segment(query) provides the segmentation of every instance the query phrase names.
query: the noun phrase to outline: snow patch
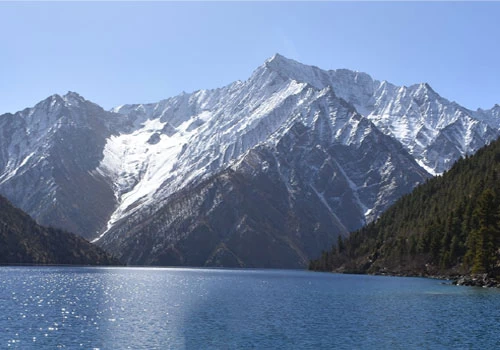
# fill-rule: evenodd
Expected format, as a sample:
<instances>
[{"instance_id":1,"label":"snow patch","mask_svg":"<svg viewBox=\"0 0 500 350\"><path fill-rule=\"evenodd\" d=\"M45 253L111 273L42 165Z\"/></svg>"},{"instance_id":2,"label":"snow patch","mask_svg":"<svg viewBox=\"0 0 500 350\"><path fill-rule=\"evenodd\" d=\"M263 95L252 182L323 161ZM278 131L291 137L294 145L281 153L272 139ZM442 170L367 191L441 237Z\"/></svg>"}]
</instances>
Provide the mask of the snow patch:
<instances>
[{"instance_id":1,"label":"snow patch","mask_svg":"<svg viewBox=\"0 0 500 350\"><path fill-rule=\"evenodd\" d=\"M442 174L443 173L438 173L432 168L425 164L423 159L417 159L416 161L418 164L420 166L426 171L433 176L437 176Z\"/></svg>"},{"instance_id":2,"label":"snow patch","mask_svg":"<svg viewBox=\"0 0 500 350\"><path fill-rule=\"evenodd\" d=\"M18 171L24 166L35 153L36 152L32 152L24 158L20 164L11 170L7 172L5 172L3 176L0 177L0 184L2 184L6 182L13 177L17 175Z\"/></svg>"}]
</instances>

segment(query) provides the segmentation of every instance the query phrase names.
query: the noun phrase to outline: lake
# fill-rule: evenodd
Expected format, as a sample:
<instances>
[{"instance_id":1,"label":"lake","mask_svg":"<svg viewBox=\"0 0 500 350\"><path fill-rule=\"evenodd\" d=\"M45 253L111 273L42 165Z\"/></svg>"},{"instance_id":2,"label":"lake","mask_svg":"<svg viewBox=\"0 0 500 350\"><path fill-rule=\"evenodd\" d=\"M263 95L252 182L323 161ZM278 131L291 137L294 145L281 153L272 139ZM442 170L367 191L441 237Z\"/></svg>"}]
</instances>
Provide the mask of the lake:
<instances>
[{"instance_id":1,"label":"lake","mask_svg":"<svg viewBox=\"0 0 500 350\"><path fill-rule=\"evenodd\" d=\"M163 268L29 267L0 267L0 348L35 349L240 349L359 349L500 348L500 290L454 286L433 279L333 274L291 270L254 270Z\"/></svg>"}]
</instances>

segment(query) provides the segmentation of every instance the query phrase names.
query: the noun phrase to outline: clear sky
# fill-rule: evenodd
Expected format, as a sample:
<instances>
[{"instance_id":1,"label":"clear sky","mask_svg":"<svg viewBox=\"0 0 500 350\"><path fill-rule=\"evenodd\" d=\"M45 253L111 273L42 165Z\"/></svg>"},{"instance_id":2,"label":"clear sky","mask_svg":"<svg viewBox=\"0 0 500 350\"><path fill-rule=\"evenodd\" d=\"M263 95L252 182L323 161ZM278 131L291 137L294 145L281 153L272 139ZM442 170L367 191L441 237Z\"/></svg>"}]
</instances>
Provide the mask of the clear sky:
<instances>
[{"instance_id":1,"label":"clear sky","mask_svg":"<svg viewBox=\"0 0 500 350\"><path fill-rule=\"evenodd\" d=\"M200 89L221 87L234 81L247 79L256 68L275 53L326 69L348 68L369 73L372 77L401 85L428 82L438 93L469 108L490 108L496 103L500 104L500 2L201 2L0 2L0 113L17 111L30 106L55 93L62 94L72 90L108 109L121 104L155 102L181 93Z\"/></svg>"}]
</instances>

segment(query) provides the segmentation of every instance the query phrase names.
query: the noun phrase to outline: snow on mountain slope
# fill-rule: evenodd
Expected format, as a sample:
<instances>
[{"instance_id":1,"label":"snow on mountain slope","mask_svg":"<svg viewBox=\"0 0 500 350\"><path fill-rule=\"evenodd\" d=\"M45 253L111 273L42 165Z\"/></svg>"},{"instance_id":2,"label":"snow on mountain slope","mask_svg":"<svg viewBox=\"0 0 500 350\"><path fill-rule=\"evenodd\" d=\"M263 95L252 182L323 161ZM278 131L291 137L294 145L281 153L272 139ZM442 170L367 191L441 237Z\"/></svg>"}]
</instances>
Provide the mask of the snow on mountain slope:
<instances>
[{"instance_id":1,"label":"snow on mountain slope","mask_svg":"<svg viewBox=\"0 0 500 350\"><path fill-rule=\"evenodd\" d=\"M383 134L367 119L357 113L353 107L337 97L330 86L320 90L308 84L297 85L292 81L267 98L272 107L261 104L255 111L267 111L252 117L261 118L255 125L259 135L243 146L241 156L225 158L226 145L218 144L219 150L213 154L207 153L209 164L216 164L206 172L196 169L200 175L197 179L190 178L189 166L172 181L165 181L150 198L154 199L154 210L144 202L113 223L98 243L131 264L178 265L213 265L263 267L303 267L321 244L332 245L339 235L344 235L377 216L396 198L409 191L428 176L398 142ZM239 131L249 131L248 126L241 128L237 124L228 129L244 139L249 134L238 135ZM195 134L189 142L198 145L195 140L206 136ZM260 257L262 250L269 249L267 258ZM175 184L183 181L187 182L176 191ZM201 242L204 248L195 249ZM232 143L236 137L227 137Z\"/></svg>"},{"instance_id":2,"label":"snow on mountain slope","mask_svg":"<svg viewBox=\"0 0 500 350\"><path fill-rule=\"evenodd\" d=\"M304 112L300 107L310 105L319 91L332 93L348 102L373 122L384 133L398 140L420 165L432 174L442 173L459 157L473 151L498 135L483 124L472 123L467 110L442 98L425 83L408 87L397 87L389 83L376 81L366 74L343 69L326 71L316 67L304 65L277 54L256 70L249 80L235 83L220 89L199 91L192 94L184 94L154 104L121 106L112 110L135 118L137 129L132 133L114 137L108 141L104 152L105 157L97 172L114 179L116 197L119 205L108 222L109 229L120 219L146 206L163 201L173 193L193 182L199 181L222 169L254 146L266 140L288 119L292 111L297 115ZM465 128L456 129L453 136L453 145L446 146L447 153L441 157L435 150L443 145L449 138L439 132L460 119L460 125L469 125L469 129ZM343 142L349 144L353 142L338 124L343 121L334 119L331 126L336 129L336 141L344 138ZM317 111L308 111L309 115L304 116L310 119ZM356 124L350 124L345 128L354 128Z\"/></svg>"},{"instance_id":3,"label":"snow on mountain slope","mask_svg":"<svg viewBox=\"0 0 500 350\"><path fill-rule=\"evenodd\" d=\"M316 87L321 88L331 86L337 95L353 105L357 111L374 122L376 126L386 134L397 139L416 160L432 174L439 174L448 169L459 157L470 154L499 136L498 130L500 126L499 116L500 110L498 106L490 110L474 112L463 107L440 96L427 83L399 87L384 81L373 80L368 74L341 69L325 71L313 66L308 66L278 55L272 60L272 66L283 75L300 82L306 82ZM439 161L434 157L426 158L426 153L431 153L428 147L434 148L441 138L440 131L461 119L461 123L468 124L471 118L479 121L481 125L474 127L474 131L463 130L460 135L456 135L455 139L460 145L453 154L448 154L444 157L449 161ZM468 137L472 132L479 137L473 140Z\"/></svg>"},{"instance_id":4,"label":"snow on mountain slope","mask_svg":"<svg viewBox=\"0 0 500 350\"><path fill-rule=\"evenodd\" d=\"M415 159L432 174L439 174L448 169L459 157L471 154L500 135L485 123L474 118L474 113L460 106L441 97L427 84L421 84L397 88L384 84L388 87L382 91L378 90L374 95L378 96L368 117L383 131L399 140ZM452 142L445 133L448 128L458 123L462 127L455 130ZM433 150L440 147L449 149L446 154L435 153ZM444 145L451 141L453 145ZM476 138L470 138L473 133Z\"/></svg>"},{"instance_id":5,"label":"snow on mountain slope","mask_svg":"<svg viewBox=\"0 0 500 350\"><path fill-rule=\"evenodd\" d=\"M327 94L334 94L328 85L320 91L321 84L300 83L284 75L276 66L283 57L275 56L254 72L251 78L245 82L237 82L223 89L186 94L154 104L118 107L113 111L130 115L143 122L134 133L121 135L108 141L104 153L105 157L97 172L116 180L115 194L120 204L107 224L109 229L120 219L154 203L155 207L173 193L193 182L202 180L222 169L257 144L278 137L274 133L293 116L303 118L310 124L319 110L307 109L311 102ZM356 123L345 125L346 121L339 118L331 121L337 137L347 143L355 142L352 135L356 130ZM151 137L155 140L154 145L147 142ZM132 140L136 141L133 147L128 147Z\"/></svg>"},{"instance_id":6,"label":"snow on mountain slope","mask_svg":"<svg viewBox=\"0 0 500 350\"><path fill-rule=\"evenodd\" d=\"M240 245L255 236L258 242L280 250L287 265L303 264L314 251L333 242L338 234L344 234L375 218L396 199L432 174L442 173L459 157L472 152L500 135L499 107L473 112L441 97L427 84L398 87L387 82L374 80L368 74L342 69L327 71L275 55L255 70L248 80L235 82L223 88L186 93L155 103L118 106L108 113L75 93L50 97L33 108L0 117L0 192L42 223L62 227L93 239L131 263L217 264L229 260L232 264L258 266L258 248L249 252ZM206 251L194 253L189 250L206 243ZM273 266L283 266L278 260L268 263ZM224 222L224 212L232 213Z\"/></svg>"},{"instance_id":7,"label":"snow on mountain slope","mask_svg":"<svg viewBox=\"0 0 500 350\"><path fill-rule=\"evenodd\" d=\"M494 107L488 110L478 109L474 114L474 115L477 119L482 121L486 123L492 128L495 130L499 130L500 128L500 105L496 104Z\"/></svg>"},{"instance_id":8,"label":"snow on mountain slope","mask_svg":"<svg viewBox=\"0 0 500 350\"><path fill-rule=\"evenodd\" d=\"M120 115L106 112L98 106L84 99L77 94L71 92L63 96L53 95L35 106L14 114L7 114L0 117L0 192L42 224L65 228L86 237L92 237L99 231L115 205L112 191L107 180L101 176L92 174L92 170L98 166L102 158L102 151L107 138L112 134L110 127L118 129L125 127L127 118Z\"/></svg>"},{"instance_id":9,"label":"snow on mountain slope","mask_svg":"<svg viewBox=\"0 0 500 350\"><path fill-rule=\"evenodd\" d=\"M201 91L162 102L155 106L136 106L133 110L137 118L144 121L138 129L131 134L124 134L110 139L105 147L103 160L97 171L106 176L114 179L116 196L120 204L111 218L108 227L125 215L164 198L194 181L198 181L212 174L266 138L280 126L287 114L287 109L300 103L298 96L304 89L305 84L299 84L294 81L282 81L277 77L271 76L255 76L253 81L240 84L234 84L222 90L208 91ZM120 107L117 112L129 111L131 107ZM256 90L256 86L271 88ZM156 193L161 186L162 192Z\"/></svg>"}]
</instances>

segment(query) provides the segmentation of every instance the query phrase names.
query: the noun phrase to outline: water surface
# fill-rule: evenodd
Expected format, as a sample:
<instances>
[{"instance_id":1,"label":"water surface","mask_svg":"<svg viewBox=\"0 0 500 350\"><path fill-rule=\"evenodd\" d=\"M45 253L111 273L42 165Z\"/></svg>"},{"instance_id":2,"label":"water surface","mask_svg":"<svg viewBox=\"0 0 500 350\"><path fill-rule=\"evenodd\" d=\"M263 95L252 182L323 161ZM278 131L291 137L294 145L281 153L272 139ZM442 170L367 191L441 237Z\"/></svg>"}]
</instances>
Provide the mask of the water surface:
<instances>
[{"instance_id":1,"label":"water surface","mask_svg":"<svg viewBox=\"0 0 500 350\"><path fill-rule=\"evenodd\" d=\"M500 291L493 289L451 286L438 280L356 275L342 275L284 270L257 270L149 268L23 267L0 267L0 348L37 349L67 348L72 349L272 349L343 349L364 348L368 349L477 348L500 348Z\"/></svg>"}]
</instances>

